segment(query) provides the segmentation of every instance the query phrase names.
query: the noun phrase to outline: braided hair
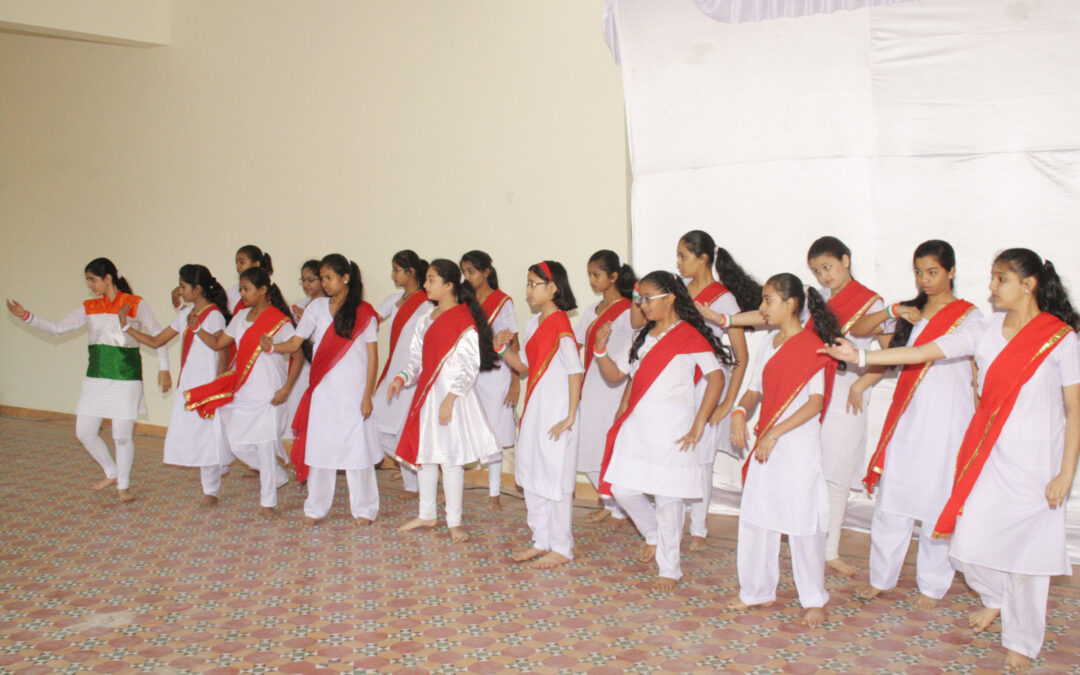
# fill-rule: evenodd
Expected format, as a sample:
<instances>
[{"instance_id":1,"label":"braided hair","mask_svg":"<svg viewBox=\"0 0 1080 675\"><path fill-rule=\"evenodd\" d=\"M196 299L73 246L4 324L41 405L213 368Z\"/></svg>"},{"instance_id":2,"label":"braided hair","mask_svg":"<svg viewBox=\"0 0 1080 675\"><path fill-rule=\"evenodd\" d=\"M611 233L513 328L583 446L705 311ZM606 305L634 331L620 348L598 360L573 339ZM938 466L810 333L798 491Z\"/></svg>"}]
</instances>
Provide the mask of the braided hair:
<instances>
[{"instance_id":1,"label":"braided hair","mask_svg":"<svg viewBox=\"0 0 1080 675\"><path fill-rule=\"evenodd\" d=\"M684 284L672 273L660 270L649 273L642 278L639 283L648 283L664 293L672 294L675 298L673 308L678 318L688 323L704 337L719 360L726 365L734 365L735 359L731 348L723 344L706 324L705 320L697 309ZM631 362L637 359L639 350L649 333L655 326L655 321L650 321L638 331L631 348L630 355Z\"/></svg>"}]
</instances>

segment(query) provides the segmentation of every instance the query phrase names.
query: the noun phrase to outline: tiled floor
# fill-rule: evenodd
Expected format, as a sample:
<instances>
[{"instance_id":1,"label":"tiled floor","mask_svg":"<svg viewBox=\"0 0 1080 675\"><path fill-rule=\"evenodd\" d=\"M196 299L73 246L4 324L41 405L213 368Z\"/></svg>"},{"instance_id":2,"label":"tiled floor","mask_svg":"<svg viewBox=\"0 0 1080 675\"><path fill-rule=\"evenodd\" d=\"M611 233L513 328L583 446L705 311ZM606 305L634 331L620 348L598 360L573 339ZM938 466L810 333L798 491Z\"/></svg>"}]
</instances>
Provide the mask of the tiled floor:
<instances>
[{"instance_id":1,"label":"tiled floor","mask_svg":"<svg viewBox=\"0 0 1080 675\"><path fill-rule=\"evenodd\" d=\"M615 531L585 522L586 509L575 509L577 557L572 564L542 573L508 563L509 552L527 542L522 503L506 496L501 515L483 512L484 489L466 492L466 519L474 538L465 545L451 545L445 530L400 534L393 528L414 514L415 505L380 471L383 509L376 526L360 532L345 514L343 477L331 519L313 530L304 526L299 493L292 484L280 490L284 518L268 523L257 514L257 482L246 469L235 469L224 481L220 507L200 509L197 471L162 466L160 439L138 436L133 505L118 504L113 493L85 489L98 471L75 440L71 423L0 419L0 672L304 672L318 669L367 672L826 672L995 672L1004 663L997 630L975 637L965 625L975 597L958 581L937 611L917 611L912 607L913 569L906 566L899 590L869 603L850 597L856 582L830 577L830 622L813 631L802 626L785 555L779 601L774 607L736 615L724 608L735 589L733 519L715 516L709 550L684 554L684 583L670 596L649 592L655 569L630 560L640 541L632 531ZM1080 672L1080 587L1058 579L1051 589L1047 642L1034 672ZM865 560L866 536L845 534L847 551Z\"/></svg>"}]
</instances>

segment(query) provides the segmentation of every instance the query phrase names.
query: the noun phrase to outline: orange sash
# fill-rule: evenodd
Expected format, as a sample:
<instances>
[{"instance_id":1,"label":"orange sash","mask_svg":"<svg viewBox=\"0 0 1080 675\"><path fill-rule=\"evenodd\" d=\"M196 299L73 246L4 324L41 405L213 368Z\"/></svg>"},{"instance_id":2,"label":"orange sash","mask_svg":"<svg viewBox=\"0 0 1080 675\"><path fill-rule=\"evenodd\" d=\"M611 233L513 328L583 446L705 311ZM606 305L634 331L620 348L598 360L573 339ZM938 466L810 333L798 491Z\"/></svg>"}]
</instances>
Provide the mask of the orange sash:
<instances>
[{"instance_id":1,"label":"orange sash","mask_svg":"<svg viewBox=\"0 0 1080 675\"><path fill-rule=\"evenodd\" d=\"M200 416L208 419L213 418L217 410L233 400L235 394L245 383L256 361L262 353L259 340L264 334L272 336L284 325L290 322L290 318L272 306L267 306L243 335L237 347L236 366L212 381L184 392L187 410L196 410Z\"/></svg>"},{"instance_id":2,"label":"orange sash","mask_svg":"<svg viewBox=\"0 0 1080 675\"><path fill-rule=\"evenodd\" d=\"M380 386L386 376L401 333L405 326L420 306L428 299L422 288L412 293L398 309L394 316L391 326L389 349L388 355L376 386Z\"/></svg>"},{"instance_id":3,"label":"orange sash","mask_svg":"<svg viewBox=\"0 0 1080 675\"><path fill-rule=\"evenodd\" d=\"M525 350L528 363L528 382L522 412L523 420L531 397L538 383L547 369L553 357L557 354L561 339L568 336L574 338L572 326L565 311L556 311L541 321L537 329L526 343Z\"/></svg>"},{"instance_id":4,"label":"orange sash","mask_svg":"<svg viewBox=\"0 0 1080 675\"><path fill-rule=\"evenodd\" d=\"M885 420L883 430L862 482L866 485L868 492L872 494L880 478L884 465L886 449L891 440L897 424L909 405L916 389L921 383L933 363L929 362L924 364L911 364L904 366L897 380L892 401ZM955 331L974 309L974 305L968 301L957 299L937 312L911 346L920 346Z\"/></svg>"},{"instance_id":5,"label":"orange sash","mask_svg":"<svg viewBox=\"0 0 1080 675\"><path fill-rule=\"evenodd\" d=\"M182 338L181 367L180 372L182 373L187 358L195 336L194 331L188 326L184 331ZM212 311L218 311L217 305L209 304L204 310L197 315L197 323L200 324L209 316Z\"/></svg>"},{"instance_id":6,"label":"orange sash","mask_svg":"<svg viewBox=\"0 0 1080 675\"><path fill-rule=\"evenodd\" d=\"M593 357L596 334L599 328L605 324L615 321L623 312L627 311L631 308L631 304L629 300L625 298L620 298L613 303L591 322L586 331L584 347L584 370L587 376Z\"/></svg>"},{"instance_id":7,"label":"orange sash","mask_svg":"<svg viewBox=\"0 0 1080 675\"><path fill-rule=\"evenodd\" d=\"M425 401L445 361L460 339L468 330L477 328L467 304L460 304L441 314L432 322L423 338L422 365L414 394L396 450L396 457L410 466L416 466L419 453L420 431L420 414Z\"/></svg>"},{"instance_id":8,"label":"orange sash","mask_svg":"<svg viewBox=\"0 0 1080 675\"><path fill-rule=\"evenodd\" d=\"M938 519L932 536L945 539L953 533L957 518L1004 426L1023 386L1065 336L1073 329L1053 315L1042 312L1021 329L987 368L979 402L965 435L958 454L952 493Z\"/></svg>"}]
</instances>

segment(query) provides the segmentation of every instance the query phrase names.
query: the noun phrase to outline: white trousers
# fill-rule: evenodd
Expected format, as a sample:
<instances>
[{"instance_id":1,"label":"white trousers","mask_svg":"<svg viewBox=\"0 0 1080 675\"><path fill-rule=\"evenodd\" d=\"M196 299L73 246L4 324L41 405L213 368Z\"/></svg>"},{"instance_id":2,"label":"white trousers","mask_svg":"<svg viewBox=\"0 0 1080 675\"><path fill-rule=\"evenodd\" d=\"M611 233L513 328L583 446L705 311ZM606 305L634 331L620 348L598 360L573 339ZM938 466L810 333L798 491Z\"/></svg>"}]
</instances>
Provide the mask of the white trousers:
<instances>
[{"instance_id":1,"label":"white trousers","mask_svg":"<svg viewBox=\"0 0 1080 675\"><path fill-rule=\"evenodd\" d=\"M886 512L880 509L880 500L875 506L871 526L871 548L869 566L869 581L873 587L882 590L890 590L896 586L910 543L915 520L906 516ZM941 599L951 587L955 571L949 558L949 543L947 539L935 539L931 537L932 526L923 522L920 527L916 565L916 580L920 593L930 598Z\"/></svg>"},{"instance_id":2,"label":"white trousers","mask_svg":"<svg viewBox=\"0 0 1080 675\"><path fill-rule=\"evenodd\" d=\"M501 493L502 468L503 462L501 460L488 463L489 492L489 497L498 497Z\"/></svg>"},{"instance_id":3,"label":"white trousers","mask_svg":"<svg viewBox=\"0 0 1080 675\"><path fill-rule=\"evenodd\" d=\"M231 445L233 455L248 465L258 469L260 481L260 506L272 508L277 506L277 488L288 482L288 476L284 469L277 463L279 441L254 444Z\"/></svg>"},{"instance_id":4,"label":"white trousers","mask_svg":"<svg viewBox=\"0 0 1080 675\"><path fill-rule=\"evenodd\" d=\"M711 499L714 461L702 464L702 483L701 483L703 498L695 500L688 500L690 505L690 535L696 537L707 537L707 527L706 520Z\"/></svg>"},{"instance_id":5,"label":"white trousers","mask_svg":"<svg viewBox=\"0 0 1080 675\"><path fill-rule=\"evenodd\" d=\"M375 521L379 510L379 495L374 467L363 469L353 469L345 471L349 497L350 511L353 518L364 518ZM307 497L304 503L304 515L309 518L319 520L326 517L332 505L337 481L337 469L309 467L307 486Z\"/></svg>"},{"instance_id":6,"label":"white trousers","mask_svg":"<svg viewBox=\"0 0 1080 675\"><path fill-rule=\"evenodd\" d=\"M525 503L527 511L527 523L533 535L533 546L539 550L556 552L568 558L572 558L573 547L572 522L573 494L565 494L562 499L555 501L525 490Z\"/></svg>"},{"instance_id":7,"label":"white trousers","mask_svg":"<svg viewBox=\"0 0 1080 675\"><path fill-rule=\"evenodd\" d=\"M1005 648L1033 659L1037 657L1044 640L1046 619L1046 612L1050 577L1010 573L955 560L956 569L962 572L968 585L979 594L983 605L989 608L1000 609L1002 625L1002 644Z\"/></svg>"},{"instance_id":8,"label":"white trousers","mask_svg":"<svg viewBox=\"0 0 1080 675\"><path fill-rule=\"evenodd\" d=\"M129 489L134 456L133 433L135 419L112 419L112 432L116 453L116 460L114 461L105 442L101 438L99 432L103 418L84 415L76 415L76 436L90 455L100 465L107 478L116 480L117 489Z\"/></svg>"},{"instance_id":9,"label":"white trousers","mask_svg":"<svg viewBox=\"0 0 1080 675\"><path fill-rule=\"evenodd\" d=\"M844 523L850 489L846 486L826 481L829 503L829 509L828 528L825 543L825 560L833 560L839 557L839 545L842 528Z\"/></svg>"},{"instance_id":10,"label":"white trousers","mask_svg":"<svg viewBox=\"0 0 1080 675\"><path fill-rule=\"evenodd\" d=\"M656 546L655 560L659 569L659 576L677 580L681 578L680 553L681 538L685 517L684 499L658 495L654 496L655 508L647 495L639 491L621 488L613 484L612 492L615 499L628 515L634 524L644 537L647 544Z\"/></svg>"},{"instance_id":11,"label":"white trousers","mask_svg":"<svg viewBox=\"0 0 1080 675\"><path fill-rule=\"evenodd\" d=\"M443 475L443 489L445 498L446 520L448 527L459 527L462 523L462 504L464 485L464 466L459 466L432 464L428 463L421 466L418 472L419 492L419 518L426 520L437 520L437 491L439 472L441 466Z\"/></svg>"},{"instance_id":12,"label":"white trousers","mask_svg":"<svg viewBox=\"0 0 1080 675\"><path fill-rule=\"evenodd\" d=\"M779 580L779 560L781 533L756 526L741 518L739 522L737 552L737 568L740 587L739 598L744 604L755 605L774 601ZM801 606L805 608L824 607L829 598L825 585L825 533L813 535L797 536L788 535L793 577Z\"/></svg>"},{"instance_id":13,"label":"white trousers","mask_svg":"<svg viewBox=\"0 0 1080 675\"><path fill-rule=\"evenodd\" d=\"M205 495L217 497L220 491L222 472L222 466L217 465L205 466L200 467L200 478L203 491Z\"/></svg>"},{"instance_id":14,"label":"white trousers","mask_svg":"<svg viewBox=\"0 0 1080 675\"><path fill-rule=\"evenodd\" d=\"M623 520L627 518L626 512L620 507L613 497L601 495L601 499L604 508L610 512L612 517L616 519ZM600 471L584 472L594 489L599 490L600 475Z\"/></svg>"},{"instance_id":15,"label":"white trousers","mask_svg":"<svg viewBox=\"0 0 1080 675\"><path fill-rule=\"evenodd\" d=\"M419 490L417 472L403 464L398 463L402 477L403 487L406 492L416 493ZM393 458L395 454L399 436L395 434L387 433L379 431L378 436L380 448L384 455Z\"/></svg>"}]
</instances>

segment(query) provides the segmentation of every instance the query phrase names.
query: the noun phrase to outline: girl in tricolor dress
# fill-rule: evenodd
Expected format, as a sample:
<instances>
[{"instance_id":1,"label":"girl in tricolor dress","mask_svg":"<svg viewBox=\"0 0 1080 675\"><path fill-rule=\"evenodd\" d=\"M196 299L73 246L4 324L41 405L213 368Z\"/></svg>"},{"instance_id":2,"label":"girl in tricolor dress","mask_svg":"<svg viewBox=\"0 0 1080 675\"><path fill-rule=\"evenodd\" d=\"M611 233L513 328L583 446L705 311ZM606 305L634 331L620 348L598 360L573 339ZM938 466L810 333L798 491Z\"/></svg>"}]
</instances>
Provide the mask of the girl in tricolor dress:
<instances>
[{"instance_id":1,"label":"girl in tricolor dress","mask_svg":"<svg viewBox=\"0 0 1080 675\"><path fill-rule=\"evenodd\" d=\"M515 353L519 352L518 328L513 301L507 294L499 289L497 273L488 254L479 250L472 250L463 255L460 262L461 271L475 293L494 335L508 330L512 336L508 349ZM476 391L493 432L500 447L505 449L514 446L517 429L515 411L520 393L520 381L510 368L500 362L494 370L481 372L477 380ZM502 470L502 455L488 463L489 491L489 512L501 511L500 497Z\"/></svg>"},{"instance_id":2,"label":"girl in tricolor dress","mask_svg":"<svg viewBox=\"0 0 1080 675\"><path fill-rule=\"evenodd\" d=\"M951 586L955 571L949 559L948 540L931 538L932 528L950 494L957 452L974 411L973 364L970 355L957 358L904 366L900 371L885 424L862 481L870 493L877 491L871 529L869 583L858 587L856 595L869 599L895 587L907 554L915 521L920 521L916 576L919 593L915 603L918 609L931 609ZM865 315L851 330L856 335L886 334L883 339L887 347L920 346L947 335L980 329L984 317L972 303L956 298L952 291L955 272L955 252L947 242L932 239L917 246L912 263L919 295L912 300L891 305L885 310Z\"/></svg>"},{"instance_id":3,"label":"girl in tricolor dress","mask_svg":"<svg viewBox=\"0 0 1080 675\"><path fill-rule=\"evenodd\" d=\"M578 438L574 427L580 400L583 370L572 326L566 312L577 307L564 266L554 261L543 261L528 267L526 295L529 306L538 311L526 325L524 358L508 349L513 336L509 329L497 334L494 345L513 370L528 373L528 382L515 455L515 479L524 491L528 525L533 534L532 545L512 555L518 563L537 558L532 567L545 569L569 562L573 556L573 539L571 528L574 486L576 481Z\"/></svg>"},{"instance_id":4,"label":"girl in tricolor dress","mask_svg":"<svg viewBox=\"0 0 1080 675\"><path fill-rule=\"evenodd\" d=\"M378 380L374 401L379 433L379 443L385 456L393 459L411 400L407 397L388 398L387 392L395 374L404 370L409 358L411 343L417 327L426 316L434 309L422 287L426 277L428 262L409 249L397 252L392 258L391 279L396 287L402 289L385 298L376 309L381 322L390 320L389 352ZM399 465L405 492L415 495L419 489L416 471L409 466Z\"/></svg>"},{"instance_id":5,"label":"girl in tricolor dress","mask_svg":"<svg viewBox=\"0 0 1080 675\"><path fill-rule=\"evenodd\" d=\"M459 267L451 260L437 259L428 267L425 285L427 296L436 308L419 323L412 339L409 362L391 381L387 394L391 399L407 387L415 389L395 457L407 465L419 467L419 515L398 529L403 531L433 527L437 524L436 492L440 467L443 475L447 525L454 542L468 541L469 534L462 524L462 505L465 464L484 463L499 454L499 447L482 409L475 388L478 373L494 369L499 357L493 349L491 329L469 283L463 282Z\"/></svg>"},{"instance_id":6,"label":"girl in tricolor dress","mask_svg":"<svg viewBox=\"0 0 1080 675\"><path fill-rule=\"evenodd\" d=\"M312 526L326 517L332 505L338 469L345 471L349 495L350 512L358 526L366 526L374 522L379 510L379 496L374 467L383 458L378 443L377 423L373 416L373 398L378 370L377 345L377 316L374 308L363 300L363 284L358 266L339 254L330 254L322 259L320 267L321 282L327 297L316 298L307 306L292 338L275 345L269 336L262 337L262 349L296 354L308 338L315 341L310 380L291 425L295 434L293 457L302 459L307 471L308 489L303 512Z\"/></svg>"},{"instance_id":7,"label":"girl in tricolor dress","mask_svg":"<svg viewBox=\"0 0 1080 675\"><path fill-rule=\"evenodd\" d=\"M194 316L197 325L216 337L222 334L231 316L225 290L205 266L189 263L179 269L180 299L188 306L178 313L170 325L155 335L127 326L127 311L124 307L117 314L128 335L137 341L152 348L161 348L178 335L182 335L181 367L177 389L181 392L212 381L224 372L227 366L225 353L212 350L202 339L195 339L195 330L189 326L189 317ZM185 398L178 394L174 400L164 444L163 463L180 466L199 467L204 506L211 507L217 505L221 484L221 466L231 458L220 417L205 419L185 408Z\"/></svg>"},{"instance_id":8,"label":"girl in tricolor dress","mask_svg":"<svg viewBox=\"0 0 1080 675\"><path fill-rule=\"evenodd\" d=\"M822 451L820 420L830 397L836 365L818 355L818 349L840 337L838 325L822 297L813 288L805 291L798 277L786 273L771 277L764 285L760 313L766 324L778 329L763 339L750 384L733 413L731 435L736 447L752 449L744 465L738 536L737 563L740 591L728 608L742 610L754 605L768 605L775 601L779 574L780 536L787 534L795 584L804 613L803 622L814 627L825 621L825 542L829 505L821 459ZM760 401L761 406L752 446L748 441L747 421ZM799 318L805 306L809 312L808 325L804 327Z\"/></svg>"},{"instance_id":9,"label":"girl in tricolor dress","mask_svg":"<svg viewBox=\"0 0 1080 675\"><path fill-rule=\"evenodd\" d=\"M699 313L683 283L669 272L657 271L646 275L638 284L639 303L648 323L635 336L628 357L617 355L619 370L630 375L614 424L609 431L601 475L601 493L613 495L645 539L640 559L643 563L654 557L660 571L653 588L665 592L673 589L681 575L679 551L685 515L684 500L702 499L701 465L696 453L696 445L702 442L709 419L715 409L725 382L720 363L733 364L730 348L721 344ZM610 361L605 343L598 339L594 357ZM698 401L694 387L703 378L706 382L704 396Z\"/></svg>"},{"instance_id":10,"label":"girl in tricolor dress","mask_svg":"<svg viewBox=\"0 0 1080 675\"><path fill-rule=\"evenodd\" d=\"M90 485L91 489L101 490L115 483L120 501L129 502L136 498L130 491L130 476L134 457L133 428L138 415L148 413L143 396L142 361L137 342L123 331L117 316L120 306L129 305L128 316L149 332L158 333L161 329L149 307L139 296L132 295L128 281L120 276L113 262L106 258L94 258L84 269L86 285L95 297L56 322L37 317L12 299L7 301L8 310L30 326L55 337L88 325L89 362L76 409L76 436L103 471L106 477ZM158 383L164 393L172 387L166 348L158 348ZM98 432L103 419L110 419L116 454L115 462Z\"/></svg>"},{"instance_id":11,"label":"girl in tricolor dress","mask_svg":"<svg viewBox=\"0 0 1080 675\"><path fill-rule=\"evenodd\" d=\"M969 615L969 623L976 632L987 629L1000 615L1002 643L1007 651L1005 669L1025 673L1043 645L1050 576L1072 573L1066 546L1066 504L1080 453L1080 353L1075 332L1080 322L1053 264L1027 248L1010 248L998 254L993 263L989 288L996 313L982 321L978 329L952 332L925 344L868 352L848 343L826 350L833 356L855 364L904 365L972 356L978 369L979 401L959 447L951 493L935 523L933 537L950 538L950 559L982 601L983 607Z\"/></svg>"},{"instance_id":12,"label":"girl in tricolor dress","mask_svg":"<svg viewBox=\"0 0 1080 675\"><path fill-rule=\"evenodd\" d=\"M577 471L585 474L595 489L599 487L600 469L606 443L606 437L622 397L624 385L621 374L615 382L607 381L600 369L600 363L593 357L598 331L605 330L606 348L614 353L627 350L633 336L631 324L631 303L636 276L630 265L621 263L619 257L613 250L599 250L590 257L587 267L590 289L602 296L584 310L575 329L576 340L582 346L585 371L577 424L579 441ZM602 497L602 506L589 519L595 522L611 517L618 522L625 522L626 515L611 496Z\"/></svg>"},{"instance_id":13,"label":"girl in tricolor dress","mask_svg":"<svg viewBox=\"0 0 1080 675\"><path fill-rule=\"evenodd\" d=\"M240 275L240 291L245 307L232 318L223 333L213 334L193 316L189 316L189 324L207 345L219 351L236 344L236 355L233 369L207 384L184 391L187 408L196 411L205 418L221 414L232 453L243 462L258 469L260 476L260 505L266 518L276 518L277 489L289 481L286 472L277 462L277 457L282 454L281 441L287 422L287 409L284 405L300 371L300 363L294 360L291 365L285 356L262 348L261 337L270 336L274 344L284 342L294 335L289 309L276 286L262 267L250 267Z\"/></svg>"}]
</instances>

